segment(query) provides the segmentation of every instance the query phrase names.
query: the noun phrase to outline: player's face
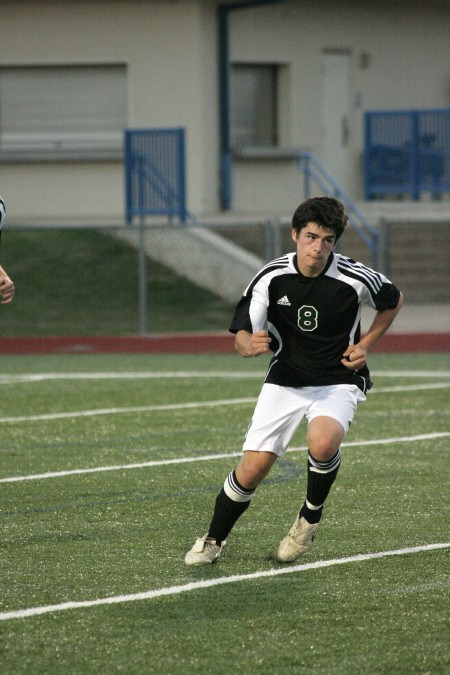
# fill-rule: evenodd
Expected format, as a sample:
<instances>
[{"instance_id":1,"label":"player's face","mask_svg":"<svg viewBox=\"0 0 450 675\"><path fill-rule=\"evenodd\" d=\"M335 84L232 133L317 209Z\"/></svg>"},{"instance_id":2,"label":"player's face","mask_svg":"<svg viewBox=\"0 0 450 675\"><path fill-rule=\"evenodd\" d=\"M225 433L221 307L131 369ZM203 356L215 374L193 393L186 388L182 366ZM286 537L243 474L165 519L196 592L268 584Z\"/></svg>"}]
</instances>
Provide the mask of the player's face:
<instances>
[{"instance_id":1,"label":"player's face","mask_svg":"<svg viewBox=\"0 0 450 675\"><path fill-rule=\"evenodd\" d=\"M292 229L292 240L296 242L297 254L297 263L300 271L304 276L313 277L317 276L322 272L326 265L330 254L335 245L336 237L334 231L330 229L322 227L313 222L309 222L299 233Z\"/></svg>"}]
</instances>

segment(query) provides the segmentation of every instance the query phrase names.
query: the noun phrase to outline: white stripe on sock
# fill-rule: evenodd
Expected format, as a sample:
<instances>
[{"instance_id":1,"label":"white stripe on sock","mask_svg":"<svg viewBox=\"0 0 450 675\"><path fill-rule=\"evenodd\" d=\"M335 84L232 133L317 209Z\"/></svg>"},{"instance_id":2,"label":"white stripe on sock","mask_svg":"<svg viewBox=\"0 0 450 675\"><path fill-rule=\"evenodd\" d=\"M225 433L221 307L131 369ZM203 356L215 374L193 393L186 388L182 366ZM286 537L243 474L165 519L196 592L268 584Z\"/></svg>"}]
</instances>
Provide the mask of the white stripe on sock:
<instances>
[{"instance_id":1,"label":"white stripe on sock","mask_svg":"<svg viewBox=\"0 0 450 675\"><path fill-rule=\"evenodd\" d=\"M250 501L252 497L255 490L247 490L243 489L237 485L232 472L225 479L223 487L226 494L230 499L236 502L246 502Z\"/></svg>"}]
</instances>

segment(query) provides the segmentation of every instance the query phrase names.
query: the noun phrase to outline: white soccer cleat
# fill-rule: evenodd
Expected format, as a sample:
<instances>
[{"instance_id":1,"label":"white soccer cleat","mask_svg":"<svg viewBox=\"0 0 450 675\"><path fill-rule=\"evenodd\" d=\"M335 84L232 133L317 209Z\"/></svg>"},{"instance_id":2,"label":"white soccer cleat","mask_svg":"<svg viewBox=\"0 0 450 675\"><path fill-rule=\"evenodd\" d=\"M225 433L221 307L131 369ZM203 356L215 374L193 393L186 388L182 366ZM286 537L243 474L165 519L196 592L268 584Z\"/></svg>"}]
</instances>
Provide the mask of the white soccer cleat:
<instances>
[{"instance_id":1,"label":"white soccer cleat","mask_svg":"<svg viewBox=\"0 0 450 675\"><path fill-rule=\"evenodd\" d=\"M211 564L217 561L221 554L222 549L226 542L225 539L219 546L216 542L216 540L205 535L204 537L197 539L193 547L185 556L185 565L196 565Z\"/></svg>"},{"instance_id":2,"label":"white soccer cleat","mask_svg":"<svg viewBox=\"0 0 450 675\"><path fill-rule=\"evenodd\" d=\"M311 524L302 517L297 516L295 521L287 536L279 544L276 557L279 562L292 562L305 553L314 541L320 522L315 524Z\"/></svg>"}]
</instances>

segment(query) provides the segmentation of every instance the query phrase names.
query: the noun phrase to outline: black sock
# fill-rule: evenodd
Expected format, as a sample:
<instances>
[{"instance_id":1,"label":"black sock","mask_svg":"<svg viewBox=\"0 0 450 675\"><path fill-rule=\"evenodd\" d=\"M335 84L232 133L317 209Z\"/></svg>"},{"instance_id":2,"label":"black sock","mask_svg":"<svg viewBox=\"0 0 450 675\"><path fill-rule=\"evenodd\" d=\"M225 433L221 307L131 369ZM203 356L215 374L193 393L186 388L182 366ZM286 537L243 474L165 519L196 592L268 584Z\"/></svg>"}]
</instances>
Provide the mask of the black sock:
<instances>
[{"instance_id":1,"label":"black sock","mask_svg":"<svg viewBox=\"0 0 450 675\"><path fill-rule=\"evenodd\" d=\"M323 505L313 510L308 507L306 499L300 510L299 515L300 517L304 517L306 521L310 524L315 524L320 522L322 516L323 510Z\"/></svg>"},{"instance_id":2,"label":"black sock","mask_svg":"<svg viewBox=\"0 0 450 675\"><path fill-rule=\"evenodd\" d=\"M208 531L208 536L214 538L218 544L225 540L236 522L245 510L249 507L251 498L255 490L249 490L242 487L237 480L234 471L229 474L225 481L224 485L216 499L214 513Z\"/></svg>"},{"instance_id":3,"label":"black sock","mask_svg":"<svg viewBox=\"0 0 450 675\"><path fill-rule=\"evenodd\" d=\"M308 453L308 469L307 492L306 499L300 511L299 515L304 517L311 524L319 522L321 518L323 509L323 505L330 491L332 485L337 475L341 460L340 448L335 456L327 462L319 462L312 457L311 453Z\"/></svg>"}]
</instances>

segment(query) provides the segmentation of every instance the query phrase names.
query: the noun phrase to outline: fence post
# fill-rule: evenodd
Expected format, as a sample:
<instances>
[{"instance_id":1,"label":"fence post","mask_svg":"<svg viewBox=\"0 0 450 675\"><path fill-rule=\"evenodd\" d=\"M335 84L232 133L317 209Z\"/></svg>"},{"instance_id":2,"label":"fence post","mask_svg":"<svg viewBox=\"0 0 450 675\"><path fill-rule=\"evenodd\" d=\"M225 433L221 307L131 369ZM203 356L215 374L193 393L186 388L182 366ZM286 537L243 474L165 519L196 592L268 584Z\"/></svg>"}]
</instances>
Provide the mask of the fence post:
<instances>
[{"instance_id":1,"label":"fence post","mask_svg":"<svg viewBox=\"0 0 450 675\"><path fill-rule=\"evenodd\" d=\"M186 202L186 187L185 164L185 136L184 129L179 129L178 155L179 187L180 194L179 199L179 216L181 224L185 224L187 215Z\"/></svg>"},{"instance_id":2,"label":"fence post","mask_svg":"<svg viewBox=\"0 0 450 675\"><path fill-rule=\"evenodd\" d=\"M304 197L305 199L309 198L311 192L310 185L310 159L308 153L303 153L302 158L304 165Z\"/></svg>"},{"instance_id":3,"label":"fence post","mask_svg":"<svg viewBox=\"0 0 450 675\"><path fill-rule=\"evenodd\" d=\"M420 198L420 153L419 124L419 115L418 111L411 111L412 125L412 146L411 150L412 154L412 172L413 192L412 197L417 202Z\"/></svg>"},{"instance_id":4,"label":"fence post","mask_svg":"<svg viewBox=\"0 0 450 675\"><path fill-rule=\"evenodd\" d=\"M145 335L148 331L147 300L147 265L145 249L145 225L144 218L142 215L140 219L139 234L138 265L138 281L139 303L139 330L141 335Z\"/></svg>"},{"instance_id":5,"label":"fence post","mask_svg":"<svg viewBox=\"0 0 450 675\"><path fill-rule=\"evenodd\" d=\"M372 179L371 174L371 164L370 160L371 142L371 113L365 111L364 116L364 192L365 200L369 200L372 198L371 189L371 183Z\"/></svg>"},{"instance_id":6,"label":"fence post","mask_svg":"<svg viewBox=\"0 0 450 675\"><path fill-rule=\"evenodd\" d=\"M378 245L374 249L376 252L376 265L373 266L381 273L388 276L388 262L387 258L388 248L388 229L387 224L385 218L380 218L379 222L378 233L377 240L378 238Z\"/></svg>"},{"instance_id":7,"label":"fence post","mask_svg":"<svg viewBox=\"0 0 450 675\"><path fill-rule=\"evenodd\" d=\"M273 257L273 235L272 222L269 218L263 222L262 226L263 230L264 254L264 258L265 262L270 261Z\"/></svg>"},{"instance_id":8,"label":"fence post","mask_svg":"<svg viewBox=\"0 0 450 675\"><path fill-rule=\"evenodd\" d=\"M124 134L125 156L125 191L126 205L125 209L126 213L126 223L130 226L132 219L132 168L131 145L130 133L127 129Z\"/></svg>"},{"instance_id":9,"label":"fence post","mask_svg":"<svg viewBox=\"0 0 450 675\"><path fill-rule=\"evenodd\" d=\"M277 258L282 255L281 249L280 228L280 223L279 219L268 219L262 224L264 236L264 257L266 262Z\"/></svg>"},{"instance_id":10,"label":"fence post","mask_svg":"<svg viewBox=\"0 0 450 675\"><path fill-rule=\"evenodd\" d=\"M281 223L279 219L275 219L272 223L273 231L274 234L273 239L273 244L274 248L273 253L273 258L277 258L282 255L281 244Z\"/></svg>"}]
</instances>

